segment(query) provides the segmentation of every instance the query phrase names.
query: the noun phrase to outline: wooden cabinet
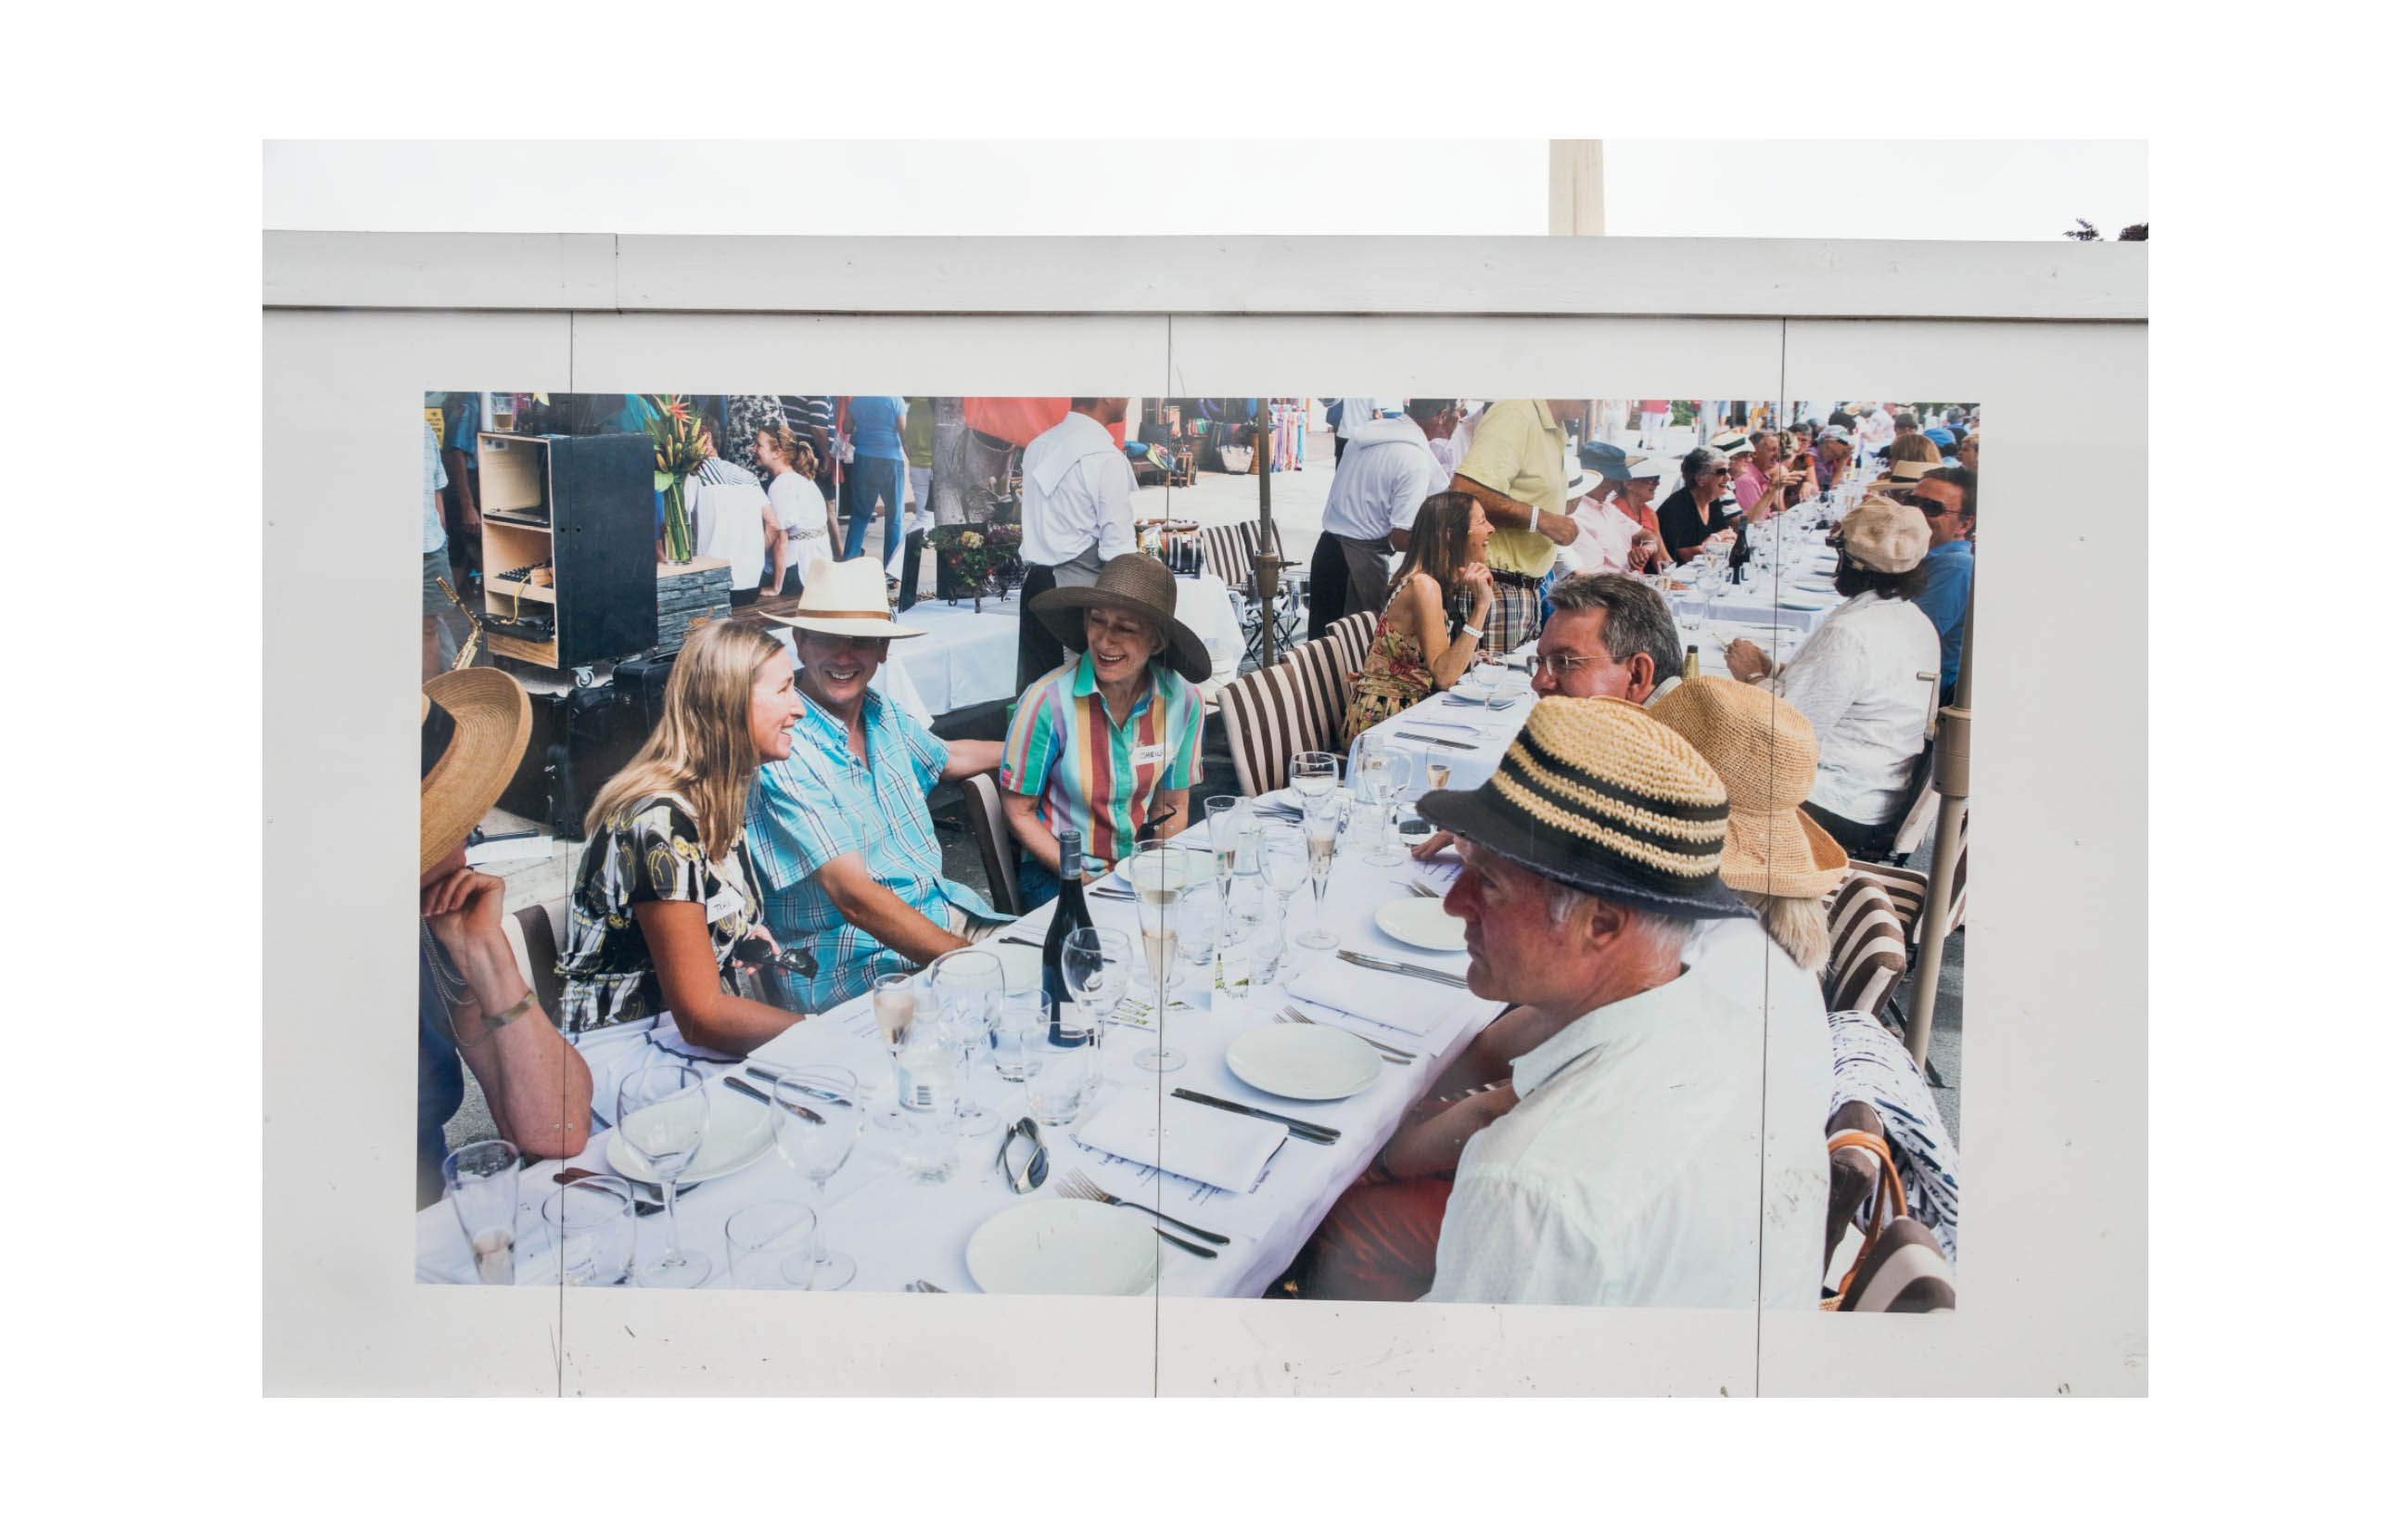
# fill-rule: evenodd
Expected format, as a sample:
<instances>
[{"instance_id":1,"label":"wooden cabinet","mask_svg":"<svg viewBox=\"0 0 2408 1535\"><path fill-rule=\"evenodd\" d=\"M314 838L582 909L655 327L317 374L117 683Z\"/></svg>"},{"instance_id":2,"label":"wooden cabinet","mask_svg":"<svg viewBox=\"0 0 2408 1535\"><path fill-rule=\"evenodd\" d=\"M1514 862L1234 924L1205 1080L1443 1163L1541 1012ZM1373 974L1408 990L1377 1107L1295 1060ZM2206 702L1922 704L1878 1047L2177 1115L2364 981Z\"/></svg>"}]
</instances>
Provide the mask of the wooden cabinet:
<instances>
[{"instance_id":1,"label":"wooden cabinet","mask_svg":"<svg viewBox=\"0 0 2408 1535\"><path fill-rule=\"evenodd\" d=\"M481 563L487 644L494 653L557 669L605 665L654 648L657 628L652 443L644 434L561 437L483 432L479 438L480 502L483 524Z\"/></svg>"}]
</instances>

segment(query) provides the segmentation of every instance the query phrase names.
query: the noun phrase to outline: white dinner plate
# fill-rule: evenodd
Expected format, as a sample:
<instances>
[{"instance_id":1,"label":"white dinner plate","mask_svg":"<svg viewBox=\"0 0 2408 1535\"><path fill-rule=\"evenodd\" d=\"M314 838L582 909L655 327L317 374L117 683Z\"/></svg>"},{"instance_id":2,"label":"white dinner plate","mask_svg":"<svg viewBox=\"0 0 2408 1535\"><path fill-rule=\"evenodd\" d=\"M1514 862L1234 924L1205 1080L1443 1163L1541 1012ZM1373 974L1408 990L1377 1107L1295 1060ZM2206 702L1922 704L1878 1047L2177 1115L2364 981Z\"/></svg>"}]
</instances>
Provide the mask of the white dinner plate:
<instances>
[{"instance_id":1,"label":"white dinner plate","mask_svg":"<svg viewBox=\"0 0 2408 1535\"><path fill-rule=\"evenodd\" d=\"M1185 858L1187 868L1187 888L1212 880L1216 877L1216 867L1213 855L1209 849L1182 849L1172 851ZM1128 860L1123 860L1100 883L1116 890L1133 890L1128 874Z\"/></svg>"},{"instance_id":2,"label":"white dinner plate","mask_svg":"<svg viewBox=\"0 0 2408 1535\"><path fill-rule=\"evenodd\" d=\"M1390 902L1375 911L1375 923L1383 933L1400 942L1421 949L1457 952L1467 951L1465 922L1443 911L1443 899L1412 897Z\"/></svg>"},{"instance_id":3,"label":"white dinner plate","mask_svg":"<svg viewBox=\"0 0 2408 1535\"><path fill-rule=\"evenodd\" d=\"M715 1078L704 1088L710 1096L710 1116L700 1149L678 1180L681 1187L727 1175L749 1167L768 1152L775 1143L773 1110L727 1087ZM653 1177L614 1132L606 1157L614 1171L635 1182L652 1182Z\"/></svg>"},{"instance_id":4,"label":"white dinner plate","mask_svg":"<svg viewBox=\"0 0 2408 1535\"><path fill-rule=\"evenodd\" d=\"M1367 1041L1346 1031L1315 1024L1268 1024L1251 1029L1229 1040L1225 1058L1231 1072L1248 1084L1278 1097L1312 1100L1345 1098L1371 1084L1380 1075L1383 1058Z\"/></svg>"},{"instance_id":5,"label":"white dinner plate","mask_svg":"<svg viewBox=\"0 0 2408 1535\"><path fill-rule=\"evenodd\" d=\"M969 1238L966 1256L970 1275L982 1291L994 1294L1135 1296L1151 1291L1155 1272L1156 1239L1150 1221L1125 1209L1083 1199L1046 1198L1012 1204L985 1221Z\"/></svg>"}]
</instances>

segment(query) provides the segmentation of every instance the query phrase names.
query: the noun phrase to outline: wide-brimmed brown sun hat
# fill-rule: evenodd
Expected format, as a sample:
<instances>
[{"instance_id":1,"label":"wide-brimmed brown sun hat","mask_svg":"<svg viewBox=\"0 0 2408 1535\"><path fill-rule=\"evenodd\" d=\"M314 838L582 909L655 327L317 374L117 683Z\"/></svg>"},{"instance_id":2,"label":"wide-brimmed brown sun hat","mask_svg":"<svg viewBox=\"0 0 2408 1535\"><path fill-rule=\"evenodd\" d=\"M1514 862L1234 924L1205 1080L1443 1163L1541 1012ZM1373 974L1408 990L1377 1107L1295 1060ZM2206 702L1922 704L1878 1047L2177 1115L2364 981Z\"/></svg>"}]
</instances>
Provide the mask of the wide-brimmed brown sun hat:
<instances>
[{"instance_id":1,"label":"wide-brimmed brown sun hat","mask_svg":"<svg viewBox=\"0 0 2408 1535\"><path fill-rule=\"evenodd\" d=\"M845 561L820 560L814 563L798 595L792 616L762 615L767 622L808 631L852 638L892 638L921 637L927 631L895 623L887 603L884 567L880 560L867 555Z\"/></svg>"},{"instance_id":2,"label":"wide-brimmed brown sun hat","mask_svg":"<svg viewBox=\"0 0 2408 1535\"><path fill-rule=\"evenodd\" d=\"M492 808L515 771L531 732L532 708L523 689L509 675L492 667L477 667L443 673L424 683L422 690L421 875L458 848Z\"/></svg>"},{"instance_id":3,"label":"wide-brimmed brown sun hat","mask_svg":"<svg viewBox=\"0 0 2408 1535\"><path fill-rule=\"evenodd\" d=\"M1801 811L1815 780L1819 753L1812 724L1793 705L1763 689L1718 677L1701 677L1685 681L1650 705L1649 714L1690 742L1715 770L1727 790L1729 814L1719 877L1728 888L1775 897L1822 897L1836 886L1848 871L1848 854L1833 838Z\"/></svg>"},{"instance_id":4,"label":"wide-brimmed brown sun hat","mask_svg":"<svg viewBox=\"0 0 2408 1535\"><path fill-rule=\"evenodd\" d=\"M1417 805L1426 819L1533 873L1615 904L1682 918L1699 919L1748 915L1752 911L1718 878L1728 819L1726 787L1696 747L1637 706L1622 700L1552 696L1540 699L1497 770L1475 790L1430 792Z\"/></svg>"},{"instance_id":5,"label":"wide-brimmed brown sun hat","mask_svg":"<svg viewBox=\"0 0 2408 1535\"><path fill-rule=\"evenodd\" d=\"M1111 606L1139 612L1154 623L1167 640L1166 655L1177 672L1191 682L1203 682L1212 674L1210 654L1200 638L1176 616L1176 581L1168 568L1156 558L1132 552L1107 561L1093 585L1055 587L1038 595L1029 609L1062 644L1077 653L1087 650L1083 613L1089 607Z\"/></svg>"},{"instance_id":6,"label":"wide-brimmed brown sun hat","mask_svg":"<svg viewBox=\"0 0 2408 1535\"><path fill-rule=\"evenodd\" d=\"M1858 565L1879 572L1897 574L1911 570L1923 562L1929 549L1930 531L1921 511L1885 497L1871 496L1859 503L1841 523L1842 543L1846 555Z\"/></svg>"}]
</instances>

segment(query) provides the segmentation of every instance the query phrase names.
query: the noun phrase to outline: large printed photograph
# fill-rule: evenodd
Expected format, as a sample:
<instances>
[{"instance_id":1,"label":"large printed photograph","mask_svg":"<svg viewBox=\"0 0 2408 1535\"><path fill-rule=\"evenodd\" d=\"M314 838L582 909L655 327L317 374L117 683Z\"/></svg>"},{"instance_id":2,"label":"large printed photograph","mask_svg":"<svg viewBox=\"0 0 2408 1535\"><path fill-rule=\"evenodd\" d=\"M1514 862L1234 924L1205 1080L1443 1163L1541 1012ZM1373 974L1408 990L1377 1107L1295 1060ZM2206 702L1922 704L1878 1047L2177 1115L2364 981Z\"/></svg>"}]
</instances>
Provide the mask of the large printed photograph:
<instances>
[{"instance_id":1,"label":"large printed photograph","mask_svg":"<svg viewBox=\"0 0 2408 1535\"><path fill-rule=\"evenodd\" d=\"M1905 1311L1954 1310L1979 403L1870 400L969 397L457 393L424 397L416 1272L423 1283Z\"/></svg>"}]
</instances>

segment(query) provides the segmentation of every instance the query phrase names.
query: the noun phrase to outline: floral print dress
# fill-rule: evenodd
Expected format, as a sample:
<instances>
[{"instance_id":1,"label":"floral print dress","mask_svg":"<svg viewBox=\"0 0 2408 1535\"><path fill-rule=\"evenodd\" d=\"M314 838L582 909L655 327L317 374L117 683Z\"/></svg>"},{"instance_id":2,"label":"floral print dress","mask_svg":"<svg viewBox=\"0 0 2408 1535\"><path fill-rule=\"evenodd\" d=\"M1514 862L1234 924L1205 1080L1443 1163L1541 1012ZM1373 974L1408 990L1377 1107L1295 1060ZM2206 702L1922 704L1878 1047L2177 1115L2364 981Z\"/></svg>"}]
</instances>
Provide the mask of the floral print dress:
<instances>
[{"instance_id":1,"label":"floral print dress","mask_svg":"<svg viewBox=\"0 0 2408 1535\"><path fill-rule=\"evenodd\" d=\"M1435 677L1417 638L1395 622L1395 602L1383 613L1368 652L1364 667L1354 680L1336 746L1342 752L1357 735L1425 699L1437 690Z\"/></svg>"},{"instance_id":2,"label":"floral print dress","mask_svg":"<svg viewBox=\"0 0 2408 1535\"><path fill-rule=\"evenodd\" d=\"M692 810L676 796L662 795L640 800L611 816L586 844L571 893L568 943L558 968L563 979L560 1027L569 1035L659 1013L666 1007L646 940L633 914L638 903L692 901L702 907L725 992L740 993L733 949L762 919L742 837L715 863L706 857Z\"/></svg>"}]
</instances>

